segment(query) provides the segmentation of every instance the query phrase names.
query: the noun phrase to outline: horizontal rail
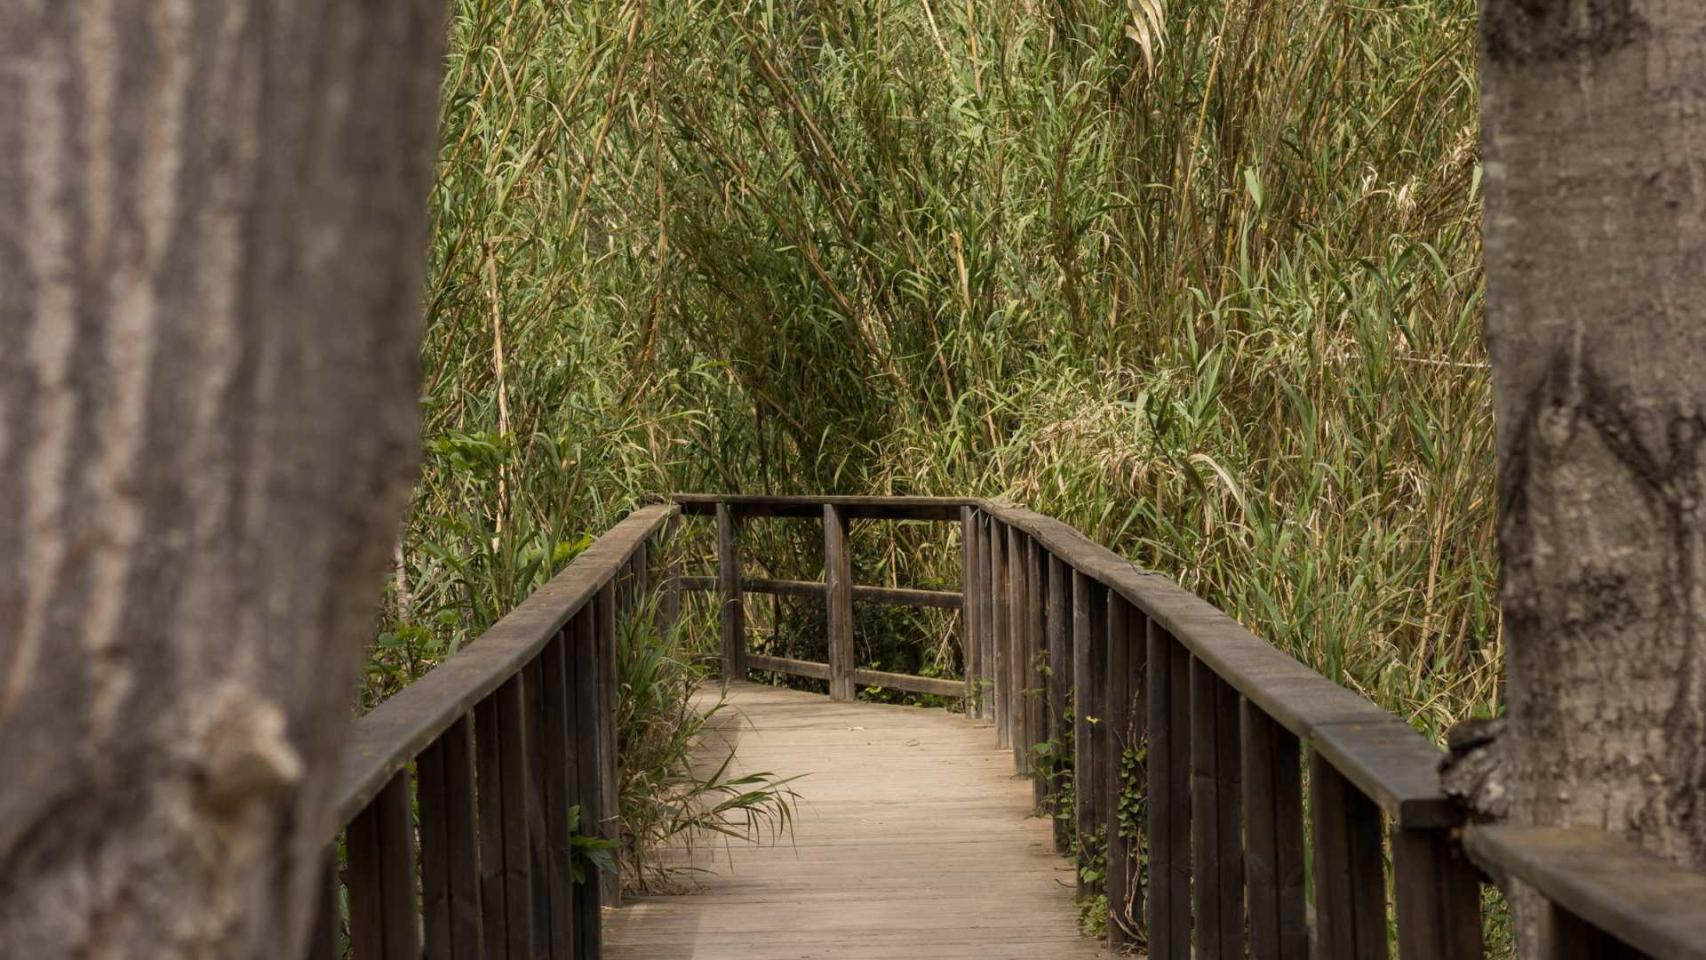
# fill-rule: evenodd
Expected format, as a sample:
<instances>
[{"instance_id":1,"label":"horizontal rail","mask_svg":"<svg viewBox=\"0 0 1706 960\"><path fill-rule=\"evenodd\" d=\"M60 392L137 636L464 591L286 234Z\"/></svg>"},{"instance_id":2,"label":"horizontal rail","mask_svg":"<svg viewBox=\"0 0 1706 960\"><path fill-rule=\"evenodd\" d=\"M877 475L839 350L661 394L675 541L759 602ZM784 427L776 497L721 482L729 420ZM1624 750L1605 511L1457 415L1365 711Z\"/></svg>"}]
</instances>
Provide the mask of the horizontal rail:
<instances>
[{"instance_id":1,"label":"horizontal rail","mask_svg":"<svg viewBox=\"0 0 1706 960\"><path fill-rule=\"evenodd\" d=\"M334 815L338 824L345 824L373 800L394 775L453 724L534 659L577 611L585 607L620 571L625 561L678 511L672 505L652 505L635 511L578 555L559 574L528 597L473 642L358 720L344 751L334 791Z\"/></svg>"},{"instance_id":2,"label":"horizontal rail","mask_svg":"<svg viewBox=\"0 0 1706 960\"><path fill-rule=\"evenodd\" d=\"M749 653L747 657L747 666L751 669L799 676L828 681L830 677L830 667L827 663L800 660L783 657Z\"/></svg>"},{"instance_id":3,"label":"horizontal rail","mask_svg":"<svg viewBox=\"0 0 1706 960\"><path fill-rule=\"evenodd\" d=\"M958 521L961 508L973 502L966 498L914 496L816 496L685 494L672 494L672 500L680 506L683 514L693 516L712 516L720 503L742 517L772 517L821 518L825 505L843 509L850 519Z\"/></svg>"},{"instance_id":4,"label":"horizontal rail","mask_svg":"<svg viewBox=\"0 0 1706 960\"><path fill-rule=\"evenodd\" d=\"M1663 960L1706 960L1706 877L1647 852L1618 837L1596 828L1476 826L1465 831L1463 845L1474 862L1502 883L1514 879L1536 890L1551 903L1646 955Z\"/></svg>"},{"instance_id":5,"label":"horizontal rail","mask_svg":"<svg viewBox=\"0 0 1706 960\"><path fill-rule=\"evenodd\" d=\"M954 698L965 697L965 685L963 681L925 677L860 668L853 671L854 683L864 686L878 686L903 690L908 692ZM804 677L826 681L830 679L831 669L828 663L749 653L747 657L747 666L751 669Z\"/></svg>"}]
</instances>

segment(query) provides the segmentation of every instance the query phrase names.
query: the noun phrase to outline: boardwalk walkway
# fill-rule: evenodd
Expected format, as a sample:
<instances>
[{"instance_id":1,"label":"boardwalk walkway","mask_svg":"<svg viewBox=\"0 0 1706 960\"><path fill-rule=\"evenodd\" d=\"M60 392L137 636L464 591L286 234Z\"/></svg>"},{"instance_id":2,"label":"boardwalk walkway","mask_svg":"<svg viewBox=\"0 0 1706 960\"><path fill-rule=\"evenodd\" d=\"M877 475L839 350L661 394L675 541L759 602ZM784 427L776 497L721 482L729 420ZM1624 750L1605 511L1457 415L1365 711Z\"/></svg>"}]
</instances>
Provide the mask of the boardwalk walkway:
<instances>
[{"instance_id":1,"label":"boardwalk walkway","mask_svg":"<svg viewBox=\"0 0 1706 960\"><path fill-rule=\"evenodd\" d=\"M733 741L740 769L793 777L800 797L794 841L760 848L709 846L694 853L696 865L710 870L695 894L634 899L606 919L607 956L615 960L774 960L944 958L1089 960L1106 954L1077 933L1071 865L1052 853L1049 823L1031 816L1030 782L1012 775L1011 751L996 748L993 727L945 711L861 703L836 703L820 695L744 683L731 688L731 703L704 749L721 752Z\"/></svg>"}]
</instances>

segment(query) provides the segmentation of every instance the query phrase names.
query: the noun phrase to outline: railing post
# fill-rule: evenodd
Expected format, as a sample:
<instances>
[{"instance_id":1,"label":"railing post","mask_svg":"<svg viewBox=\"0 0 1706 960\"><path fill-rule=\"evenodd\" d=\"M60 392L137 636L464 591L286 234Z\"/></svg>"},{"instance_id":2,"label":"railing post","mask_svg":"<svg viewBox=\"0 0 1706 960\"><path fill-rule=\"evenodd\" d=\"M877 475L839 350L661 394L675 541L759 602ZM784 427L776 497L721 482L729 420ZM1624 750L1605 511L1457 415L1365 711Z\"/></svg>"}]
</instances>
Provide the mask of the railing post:
<instances>
[{"instance_id":1,"label":"railing post","mask_svg":"<svg viewBox=\"0 0 1706 960\"><path fill-rule=\"evenodd\" d=\"M1072 574L1072 615L1073 703L1074 726L1073 735L1074 809L1080 867L1084 867L1100 848L1096 839L1099 811L1096 777L1101 758L1094 745L1101 711L1096 681L1102 675L1093 665L1093 656L1096 645L1092 625L1092 609L1101 585L1075 569ZM1099 889L1085 880L1084 869L1079 869L1078 891L1081 896L1093 895Z\"/></svg>"},{"instance_id":2,"label":"railing post","mask_svg":"<svg viewBox=\"0 0 1706 960\"><path fill-rule=\"evenodd\" d=\"M1197 954L1208 960L1243 958L1244 880L1242 841L1240 834L1241 777L1238 694L1207 665L1194 657L1190 659L1193 889L1195 896L1195 938Z\"/></svg>"},{"instance_id":3,"label":"railing post","mask_svg":"<svg viewBox=\"0 0 1706 960\"><path fill-rule=\"evenodd\" d=\"M980 513L977 526L979 574L979 642L980 718L993 719L995 715L996 672L993 618L994 608L991 550L991 532L994 521L987 513Z\"/></svg>"},{"instance_id":4,"label":"railing post","mask_svg":"<svg viewBox=\"0 0 1706 960\"><path fill-rule=\"evenodd\" d=\"M1030 770L1028 754L1029 734L1027 727L1028 710L1025 689L1029 674L1026 638L1029 622L1025 576L1026 568L1021 531L1010 525L1006 531L1006 549L1008 628L1006 636L1008 672L1008 736L1016 772L1026 775Z\"/></svg>"},{"instance_id":5,"label":"railing post","mask_svg":"<svg viewBox=\"0 0 1706 960\"><path fill-rule=\"evenodd\" d=\"M602 816L589 830L607 841L615 841L619 835L619 782L618 733L616 726L618 620L619 586L613 581L602 588L596 599L596 614L599 691L597 728L599 736L599 782L602 799ZM612 871L599 873L603 905L618 908L621 904L620 877Z\"/></svg>"},{"instance_id":6,"label":"railing post","mask_svg":"<svg viewBox=\"0 0 1706 960\"><path fill-rule=\"evenodd\" d=\"M1394 826L1390 833L1393 863L1400 960L1433 960L1440 957L1455 960L1481 960L1483 948L1479 876L1461 849L1455 849L1448 831L1441 829L1407 829Z\"/></svg>"},{"instance_id":7,"label":"railing post","mask_svg":"<svg viewBox=\"0 0 1706 960\"><path fill-rule=\"evenodd\" d=\"M975 508L968 505L961 508L962 569L961 574L961 627L962 667L966 685L965 710L967 717L980 716L982 693L978 683L980 647L978 638L980 629L979 582L981 572L978 554L978 520Z\"/></svg>"},{"instance_id":8,"label":"railing post","mask_svg":"<svg viewBox=\"0 0 1706 960\"><path fill-rule=\"evenodd\" d=\"M1384 960L1388 956L1387 929L1385 919L1385 888L1380 809L1357 789L1318 752L1310 752L1310 807L1316 913L1316 960Z\"/></svg>"},{"instance_id":9,"label":"railing post","mask_svg":"<svg viewBox=\"0 0 1706 960\"><path fill-rule=\"evenodd\" d=\"M1302 815L1300 744L1296 737L1251 702L1243 702L1242 748L1247 888L1251 960L1308 960L1308 936L1305 915L1305 857Z\"/></svg>"},{"instance_id":10,"label":"railing post","mask_svg":"<svg viewBox=\"0 0 1706 960\"><path fill-rule=\"evenodd\" d=\"M849 529L846 511L832 504L826 504L823 509L823 521L828 639L828 657L830 665L829 693L833 700L848 701L854 699L855 689L853 677L855 662L853 622L851 557L848 542Z\"/></svg>"},{"instance_id":11,"label":"railing post","mask_svg":"<svg viewBox=\"0 0 1706 960\"><path fill-rule=\"evenodd\" d=\"M1151 956L1155 960L1190 960L1190 872L1189 868L1190 802L1189 653L1151 618L1147 627L1148 750L1147 755L1147 833L1149 848L1148 923Z\"/></svg>"},{"instance_id":12,"label":"railing post","mask_svg":"<svg viewBox=\"0 0 1706 960\"><path fill-rule=\"evenodd\" d=\"M1072 612L1071 604L1072 586L1069 568L1062 560L1051 553L1045 553L1048 574L1047 578L1048 724L1047 735L1054 749L1052 777L1049 790L1054 808L1052 814L1056 853L1065 854L1069 847L1070 833L1067 812L1058 808L1066 790L1068 756L1066 749L1072 728L1066 721L1068 696L1074 678L1071 646Z\"/></svg>"},{"instance_id":13,"label":"railing post","mask_svg":"<svg viewBox=\"0 0 1706 960\"><path fill-rule=\"evenodd\" d=\"M679 549L676 539L679 532L681 520L678 513L666 521L662 541L662 547L668 560L663 573L664 580L660 597L657 626L660 632L667 633L674 630L679 621L681 597L680 579L682 572L678 559Z\"/></svg>"},{"instance_id":14,"label":"railing post","mask_svg":"<svg viewBox=\"0 0 1706 960\"><path fill-rule=\"evenodd\" d=\"M465 714L420 754L417 763L417 788L420 823L425 949L427 960L480 957L483 949L480 906L478 843L475 801L473 723Z\"/></svg>"},{"instance_id":15,"label":"railing post","mask_svg":"<svg viewBox=\"0 0 1706 960\"><path fill-rule=\"evenodd\" d=\"M526 809L528 775L524 717L523 676L517 673L475 707L483 918L487 960L532 958L532 890Z\"/></svg>"},{"instance_id":16,"label":"railing post","mask_svg":"<svg viewBox=\"0 0 1706 960\"><path fill-rule=\"evenodd\" d=\"M1048 797L1050 786L1049 779L1036 774L1037 758L1036 748L1047 741L1048 735L1047 711L1048 697L1044 666L1046 625L1046 567L1042 559L1042 547L1028 534L1024 540L1026 597L1026 622L1025 639L1026 685L1027 768L1033 773L1033 799L1040 807Z\"/></svg>"},{"instance_id":17,"label":"railing post","mask_svg":"<svg viewBox=\"0 0 1706 960\"><path fill-rule=\"evenodd\" d=\"M415 839L407 770L396 773L368 807L351 822L347 835L349 853L351 952L354 960L413 960L421 954L416 922Z\"/></svg>"},{"instance_id":18,"label":"railing post","mask_svg":"<svg viewBox=\"0 0 1706 960\"><path fill-rule=\"evenodd\" d=\"M1122 596L1109 590L1105 623L1107 667L1103 680L1103 723L1107 728L1104 741L1107 748L1099 774L1105 821L1105 869L1108 910L1107 938L1110 950L1117 951L1131 941L1128 904L1133 894L1129 866L1131 859L1131 841L1120 834L1120 801L1123 790L1122 768L1129 722L1131 676L1128 669L1131 619L1140 616Z\"/></svg>"},{"instance_id":19,"label":"railing post","mask_svg":"<svg viewBox=\"0 0 1706 960\"><path fill-rule=\"evenodd\" d=\"M745 678L745 621L738 530L739 521L727 502L719 502L716 507L718 558L718 582L721 605L720 619L722 648L723 678L725 683Z\"/></svg>"},{"instance_id":20,"label":"railing post","mask_svg":"<svg viewBox=\"0 0 1706 960\"><path fill-rule=\"evenodd\" d=\"M582 607L570 621L564 679L571 694L568 733L574 750L575 798L580 811L579 830L582 835L598 836L604 817L604 793L600 782L601 728L599 722L600 687L598 645L598 617L595 600ZM601 901L603 885L595 874L574 886L576 960L598 960L602 955ZM486 960L503 955L488 953Z\"/></svg>"},{"instance_id":21,"label":"railing post","mask_svg":"<svg viewBox=\"0 0 1706 960\"><path fill-rule=\"evenodd\" d=\"M1007 533L1004 524L992 519L989 534L990 603L991 611L990 644L994 673L992 691L994 702L994 716L998 748L1010 747L1012 705L1009 630L1010 611L1008 603L1009 589L1006 556Z\"/></svg>"}]
</instances>

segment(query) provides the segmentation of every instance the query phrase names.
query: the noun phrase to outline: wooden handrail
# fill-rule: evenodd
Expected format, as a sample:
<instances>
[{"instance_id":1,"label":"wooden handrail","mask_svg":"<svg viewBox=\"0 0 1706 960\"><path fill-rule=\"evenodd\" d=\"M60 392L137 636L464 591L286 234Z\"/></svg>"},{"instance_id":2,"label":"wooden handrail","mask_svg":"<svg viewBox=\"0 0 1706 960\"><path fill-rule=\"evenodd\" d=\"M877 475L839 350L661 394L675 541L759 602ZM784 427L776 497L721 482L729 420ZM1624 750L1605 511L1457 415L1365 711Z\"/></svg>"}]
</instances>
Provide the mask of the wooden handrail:
<instances>
[{"instance_id":1,"label":"wooden handrail","mask_svg":"<svg viewBox=\"0 0 1706 960\"><path fill-rule=\"evenodd\" d=\"M349 954L358 960L470 957L566 957L595 960L602 954L601 907L620 902L620 885L607 873L576 882L569 811L580 810L580 832L614 840L617 826L617 739L614 715L616 629L622 612L635 610L649 587L649 540L673 525L678 507L663 503L642 508L624 519L472 643L357 721L334 784L334 815L347 852L347 870L339 878L333 842L326 851L325 885L310 954L315 960L342 958L340 888L347 888Z\"/></svg>"},{"instance_id":2,"label":"wooden handrail","mask_svg":"<svg viewBox=\"0 0 1706 960\"><path fill-rule=\"evenodd\" d=\"M615 634L621 613L638 609L649 587L650 540L674 532L680 513L717 518L718 576L690 578L668 570L660 615L673 618L682 588L718 591L725 676L767 670L828 680L832 697L851 700L858 684L964 699L967 715L991 720L997 741L1032 778L1038 803L1057 804L1055 846L1105 858L1104 880L1081 875L1080 892L1106 894L1110 943L1127 944L1142 925L1150 957L1285 960L1386 957L1393 906L1401 960L1481 957L1480 870L1539 891L1555 943L1682 960L1706 960L1705 880L1597 830L1467 826L1436 777L1441 751L1402 721L1251 634L1226 614L1162 577L1145 572L1061 522L1019 507L975 498L691 496L635 511L469 646L358 721L334 786L334 808L349 856L344 878L329 868L312 957L338 957L340 882L347 886L353 957L417 957L600 957L602 908L620 897L614 878L574 882L566 809L580 807L583 831L613 837L616 817ZM861 668L852 659L852 605L856 598L960 609L964 679L919 677ZM851 520L959 522L962 584L957 593L854 585L847 534ZM829 609L829 663L786 659L745 650L744 592L823 597ZM742 577L739 530L752 517L820 517L825 533L825 582ZM1139 885L1126 796L1135 764L1144 766L1147 885ZM1314 877L1313 925L1305 920L1305 874ZM1057 761L1046 769L1032 765L1045 752Z\"/></svg>"},{"instance_id":3,"label":"wooden handrail","mask_svg":"<svg viewBox=\"0 0 1706 960\"><path fill-rule=\"evenodd\" d=\"M1595 828L1480 826L1469 829L1463 842L1469 854L1483 869L1503 882L1516 880L1540 893L1550 905L1551 915L1541 918L1553 940L1572 945L1572 956L1628 956L1627 947L1659 960L1706 960L1706 877L1647 852L1618 837Z\"/></svg>"}]
</instances>

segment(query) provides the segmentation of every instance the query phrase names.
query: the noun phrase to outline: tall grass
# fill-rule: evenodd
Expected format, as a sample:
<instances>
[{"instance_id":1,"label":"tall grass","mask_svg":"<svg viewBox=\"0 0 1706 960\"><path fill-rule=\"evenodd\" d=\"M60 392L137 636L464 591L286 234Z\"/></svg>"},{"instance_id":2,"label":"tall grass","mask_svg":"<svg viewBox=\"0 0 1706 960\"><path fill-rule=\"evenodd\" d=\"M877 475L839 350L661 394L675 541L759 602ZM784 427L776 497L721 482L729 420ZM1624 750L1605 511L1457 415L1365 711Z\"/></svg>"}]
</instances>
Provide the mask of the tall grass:
<instances>
[{"instance_id":1,"label":"tall grass","mask_svg":"<svg viewBox=\"0 0 1706 960\"><path fill-rule=\"evenodd\" d=\"M1490 401L1477 321L1481 295L1471 0L1368 4L1337 0L707 2L702 0L461 0L453 22L426 348L428 457L373 687L394 685L465 640L633 502L665 489L963 493L1010 497L1068 520L1145 566L1176 577L1288 651L1436 733L1455 718L1496 707L1500 641L1495 609ZM810 537L777 538L777 565L812 562ZM944 625L932 645L939 668L952 668ZM869 541L862 562L882 569L885 545ZM952 582L947 551L924 578Z\"/></svg>"}]
</instances>

